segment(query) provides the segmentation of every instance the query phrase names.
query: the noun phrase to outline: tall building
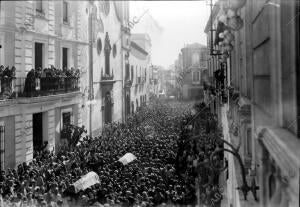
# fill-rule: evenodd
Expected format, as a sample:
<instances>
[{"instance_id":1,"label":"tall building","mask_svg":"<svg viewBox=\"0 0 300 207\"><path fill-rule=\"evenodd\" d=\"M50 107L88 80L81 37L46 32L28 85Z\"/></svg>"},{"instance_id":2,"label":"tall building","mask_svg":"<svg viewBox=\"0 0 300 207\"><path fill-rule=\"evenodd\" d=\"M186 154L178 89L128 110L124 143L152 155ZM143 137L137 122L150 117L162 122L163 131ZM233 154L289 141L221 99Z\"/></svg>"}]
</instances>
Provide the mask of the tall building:
<instances>
[{"instance_id":1,"label":"tall building","mask_svg":"<svg viewBox=\"0 0 300 207\"><path fill-rule=\"evenodd\" d=\"M131 80L131 84L130 94L128 94L128 103L131 102L130 109L128 107L127 113L133 113L141 106L146 104L149 98L150 87L149 82L150 84L150 72L149 67L150 69L151 55L151 40L148 34L138 33L140 34L131 34L131 48L129 60L130 66L130 70L128 70L127 80Z\"/></svg>"},{"instance_id":2,"label":"tall building","mask_svg":"<svg viewBox=\"0 0 300 207\"><path fill-rule=\"evenodd\" d=\"M181 49L182 59L182 65L181 69L177 68L178 73L181 71L181 74L177 74L177 78L179 76L182 78L181 83L181 91L183 99L196 99L203 98L203 92L202 88L203 76L204 71L207 70L207 50L206 46L204 46L198 43L189 44Z\"/></svg>"},{"instance_id":3,"label":"tall building","mask_svg":"<svg viewBox=\"0 0 300 207\"><path fill-rule=\"evenodd\" d=\"M243 185L241 169L235 157L228 153L225 154L228 161L227 196L228 206L299 206L299 179L300 155L298 150L300 146L299 135L299 86L300 78L299 68L299 6L299 2L291 0L274 2L249 0L239 2L239 4L226 5L226 1L220 1L214 5L210 19L207 24L205 31L208 37L208 44L210 48L209 77L207 92L207 99L212 111L218 114L220 124L223 130L224 139L236 147L240 145L239 152L246 171L245 175L249 186L256 183L257 189L257 200L254 199L253 194L249 191L247 200L245 200L242 192L235 189Z\"/></svg>"},{"instance_id":4,"label":"tall building","mask_svg":"<svg viewBox=\"0 0 300 207\"><path fill-rule=\"evenodd\" d=\"M43 147L44 142L48 142L47 149L57 149L67 139L62 132L65 126L69 124L86 126L90 135L98 136L105 124L114 121L123 121L125 117L124 79L126 67L129 63L130 36L129 21L129 1L37 1L0 1L0 7L0 66L4 64L4 68L0 67L0 80L1 84L0 97L0 123L1 169L13 167L17 164L31 161L33 157L33 150Z\"/></svg>"},{"instance_id":5,"label":"tall building","mask_svg":"<svg viewBox=\"0 0 300 207\"><path fill-rule=\"evenodd\" d=\"M91 77L90 81L92 97L90 97L89 105L86 107L87 113L85 114L89 114L88 123L91 135L98 135L105 125L113 121L122 122L124 119L125 102L124 91L124 84L123 79L125 72L126 65L128 65L128 61L130 38L130 31L128 26L129 14L129 1L94 1L94 6L92 30L92 58L90 59L92 67L91 70Z\"/></svg>"},{"instance_id":6,"label":"tall building","mask_svg":"<svg viewBox=\"0 0 300 207\"><path fill-rule=\"evenodd\" d=\"M9 66L8 70L1 69L0 134L1 142L1 169L13 167L17 164L31 161L33 157L33 150L42 147L43 143L47 140L49 150L57 149L63 140L60 133L64 125L71 123L82 126L82 115L83 91L86 87L88 64L88 35L87 30L88 12L88 2L68 1L0 1L0 12L0 65ZM78 69L80 75L72 73ZM31 69L41 69L35 72Z\"/></svg>"}]
</instances>

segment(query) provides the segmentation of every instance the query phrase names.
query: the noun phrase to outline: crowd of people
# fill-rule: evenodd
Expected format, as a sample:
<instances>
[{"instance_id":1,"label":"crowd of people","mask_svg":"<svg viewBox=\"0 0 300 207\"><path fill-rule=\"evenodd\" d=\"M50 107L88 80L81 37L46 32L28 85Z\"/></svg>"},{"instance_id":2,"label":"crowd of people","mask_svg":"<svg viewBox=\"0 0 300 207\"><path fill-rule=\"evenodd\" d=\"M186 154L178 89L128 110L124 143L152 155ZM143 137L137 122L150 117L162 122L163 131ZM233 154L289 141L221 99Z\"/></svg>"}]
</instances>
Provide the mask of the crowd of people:
<instances>
[{"instance_id":1,"label":"crowd of people","mask_svg":"<svg viewBox=\"0 0 300 207\"><path fill-rule=\"evenodd\" d=\"M189 129L189 123L193 116L190 110L191 106L185 103L173 103L163 104L158 101L154 101L148 106L142 107L137 113L132 116L124 123L112 123L103 128L102 136L94 137L87 136L80 140L75 147L70 148L66 145L61 146L56 153L45 150L41 153L37 153L32 162L18 165L16 169L8 169L0 174L0 206L18 206L22 207L41 206L49 207L64 206L152 206L173 204L180 205L192 205L197 202L195 182L197 167L190 170L193 162L202 160L200 153L203 148L204 154L212 150L215 145L209 145L207 149L202 145L184 144L193 132L193 125ZM100 182L88 188L75 193L74 183L84 175L92 171L98 174ZM138 158L126 166L117 160L128 152L134 155ZM198 146L197 150L189 150ZM180 165L184 162L188 165ZM217 183L213 182L212 187Z\"/></svg>"},{"instance_id":2,"label":"crowd of people","mask_svg":"<svg viewBox=\"0 0 300 207\"><path fill-rule=\"evenodd\" d=\"M176 161L177 168L180 173L185 179L196 178L197 189L198 189L199 202L208 206L220 206L222 198L222 191L219 180L221 171L226 168L224 161L224 157L223 153L214 153L216 149L223 148L223 144L220 141L222 134L218 128L217 124L217 120L214 114L210 113L210 110L203 102L194 106L195 111L197 112L195 116L188 117L185 121L186 124L182 124L181 135L178 143L179 148Z\"/></svg>"}]
</instances>

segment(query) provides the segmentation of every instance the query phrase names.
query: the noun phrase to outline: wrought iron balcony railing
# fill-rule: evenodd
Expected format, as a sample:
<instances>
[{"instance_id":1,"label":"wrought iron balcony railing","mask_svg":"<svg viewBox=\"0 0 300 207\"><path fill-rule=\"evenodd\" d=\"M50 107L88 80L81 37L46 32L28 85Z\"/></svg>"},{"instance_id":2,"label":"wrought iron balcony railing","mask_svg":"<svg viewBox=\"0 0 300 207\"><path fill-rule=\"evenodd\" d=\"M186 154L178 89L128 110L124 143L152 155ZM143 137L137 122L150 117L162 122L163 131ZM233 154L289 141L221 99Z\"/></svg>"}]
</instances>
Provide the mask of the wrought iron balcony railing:
<instances>
[{"instance_id":1,"label":"wrought iron balcony railing","mask_svg":"<svg viewBox=\"0 0 300 207\"><path fill-rule=\"evenodd\" d=\"M102 69L101 71L101 81L110 81L114 80L114 74L113 69L111 73L104 73Z\"/></svg>"},{"instance_id":2,"label":"wrought iron balcony railing","mask_svg":"<svg viewBox=\"0 0 300 207\"><path fill-rule=\"evenodd\" d=\"M16 81L16 86L19 87L16 91L16 96L21 97L30 97L43 96L59 94L72 92L77 91L79 91L80 87L79 86L79 78L77 77L43 77L39 78L17 78Z\"/></svg>"},{"instance_id":3,"label":"wrought iron balcony railing","mask_svg":"<svg viewBox=\"0 0 300 207\"><path fill-rule=\"evenodd\" d=\"M106 75L101 76L101 80L113 80L114 79L114 75L113 74L111 75L106 74Z\"/></svg>"}]
</instances>

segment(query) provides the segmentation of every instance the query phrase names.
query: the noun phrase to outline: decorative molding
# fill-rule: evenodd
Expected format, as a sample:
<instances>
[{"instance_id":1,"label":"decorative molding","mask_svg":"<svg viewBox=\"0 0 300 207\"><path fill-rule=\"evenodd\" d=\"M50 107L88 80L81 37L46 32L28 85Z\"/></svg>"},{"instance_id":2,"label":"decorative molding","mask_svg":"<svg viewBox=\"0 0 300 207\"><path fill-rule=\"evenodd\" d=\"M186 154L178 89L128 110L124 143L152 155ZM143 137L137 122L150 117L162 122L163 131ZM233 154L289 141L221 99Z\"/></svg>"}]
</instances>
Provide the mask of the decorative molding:
<instances>
[{"instance_id":1,"label":"decorative molding","mask_svg":"<svg viewBox=\"0 0 300 207\"><path fill-rule=\"evenodd\" d=\"M287 178L292 178L299 174L300 161L299 156L300 158L300 143L298 138L290 132L282 128L270 127L260 127L257 129L258 133L258 139L261 143L267 150L276 163L280 168L283 173L283 175L289 177Z\"/></svg>"}]
</instances>

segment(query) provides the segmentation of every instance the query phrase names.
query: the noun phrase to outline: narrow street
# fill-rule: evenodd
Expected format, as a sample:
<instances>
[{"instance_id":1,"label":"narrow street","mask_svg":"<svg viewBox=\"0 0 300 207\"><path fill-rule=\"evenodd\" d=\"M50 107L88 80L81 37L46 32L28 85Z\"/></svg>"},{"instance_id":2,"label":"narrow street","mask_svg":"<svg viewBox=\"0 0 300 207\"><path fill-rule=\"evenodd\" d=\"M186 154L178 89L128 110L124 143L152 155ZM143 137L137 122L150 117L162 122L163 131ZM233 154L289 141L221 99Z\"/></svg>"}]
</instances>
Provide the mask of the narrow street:
<instances>
[{"instance_id":1,"label":"narrow street","mask_svg":"<svg viewBox=\"0 0 300 207\"><path fill-rule=\"evenodd\" d=\"M207 117L205 110L199 113L206 116L200 118L199 114L192 115L192 108L197 111L203 110L203 106L189 102L163 102L156 98L147 106L142 107L123 124L114 122L105 126L101 137L92 137L86 136L73 147L63 147L55 156L48 151L36 156L34 160L28 165L24 164L19 166L17 171L10 171L17 176L29 176L32 180L35 176L38 182L18 184L23 188L33 189L37 197L27 197L26 201L28 205L34 205L35 198L39 200L43 194L47 195L44 202L59 203L64 206L99 206L103 205L122 206L195 205L200 201L208 203L212 192L218 185L218 181L204 181L213 187L209 193L203 191L195 181L199 179L196 172L200 171L202 178L198 182L203 184L203 179L215 179L207 174L205 167L198 169L198 163L203 162L206 156L200 152L205 153L207 149L212 150L213 144L205 142L209 148L202 145L196 139L189 143L188 137L195 132L195 127L205 130L210 130L203 125ZM93 183L89 186L75 182L94 171L100 182ZM136 158L123 164L119 159L127 153L132 153ZM17 196L11 204L20 202ZM92 178L88 178L86 183L93 182ZM7 201L6 206L11 203Z\"/></svg>"},{"instance_id":2,"label":"narrow street","mask_svg":"<svg viewBox=\"0 0 300 207\"><path fill-rule=\"evenodd\" d=\"M181 1L97 0L75 1L70 0L54 1L50 0L18 1L0 0L0 207L164 207L300 207L300 150L300 31L300 0L211 0Z\"/></svg>"},{"instance_id":3,"label":"narrow street","mask_svg":"<svg viewBox=\"0 0 300 207\"><path fill-rule=\"evenodd\" d=\"M163 103L158 100L156 102L140 109L136 114L129 118L125 124L114 123L107 125L102 134L102 136L82 142L73 152L75 158L72 162L76 165L75 169L86 169L85 172L94 171L99 175L100 183L92 187L92 191L96 192L96 196L89 197L89 203L98 202L104 204L119 204L131 206L135 205L150 206L164 204L179 204L181 205L196 204L194 176L183 179L176 170L176 158L178 151L178 143L181 133L181 128L191 115L190 111L192 104L176 102L168 103ZM127 153L132 153L137 159L127 165L123 165L117 160ZM84 192L79 192L79 197L85 198L86 189ZM69 152L59 155L68 157ZM84 199L80 199L80 204L83 205ZM72 207L76 203L71 203Z\"/></svg>"}]
</instances>

